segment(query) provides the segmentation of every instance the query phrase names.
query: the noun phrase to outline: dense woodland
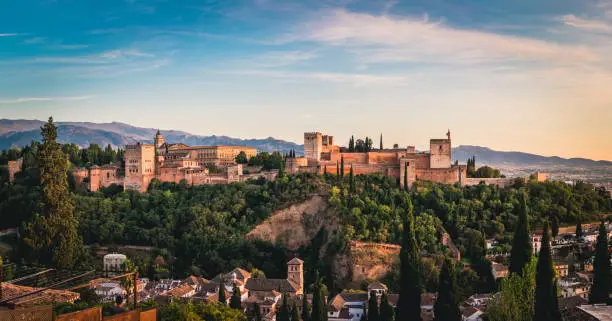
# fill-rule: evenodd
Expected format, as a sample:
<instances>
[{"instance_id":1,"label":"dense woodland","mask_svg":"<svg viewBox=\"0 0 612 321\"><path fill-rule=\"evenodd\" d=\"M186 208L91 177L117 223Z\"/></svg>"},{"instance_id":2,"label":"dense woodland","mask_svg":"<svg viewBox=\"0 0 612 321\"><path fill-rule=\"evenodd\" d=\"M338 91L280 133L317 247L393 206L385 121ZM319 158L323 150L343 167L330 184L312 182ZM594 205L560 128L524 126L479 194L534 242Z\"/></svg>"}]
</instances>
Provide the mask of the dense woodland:
<instances>
[{"instance_id":1,"label":"dense woodland","mask_svg":"<svg viewBox=\"0 0 612 321\"><path fill-rule=\"evenodd\" d=\"M486 275L490 264L484 258L484 240L495 236L503 247L509 248L520 210L520 194L525 193L533 228L548 219L566 225L595 220L598 213L611 211L612 205L607 191L582 182L572 186L557 182L540 183L517 180L514 186L502 189L484 185L465 187L424 183L415 184L409 191L401 190L395 179L377 175L347 175L340 178L330 175L301 174L294 176L285 176L273 182L261 180L242 183L189 187L184 184L173 184L154 181L147 193L125 191L119 186L111 186L93 194L80 188L68 177L79 235L83 244L93 246L140 245L154 247L152 256L135 258L142 273L150 277L183 276L194 273L209 277L237 266L261 269L268 277L284 277L286 259L293 255L281 245L243 239L243 235L278 209L303 201L315 193L329 194L329 199L341 220L340 232L329 235L324 229L314 238L311 245L300 250L297 254L306 259L307 268L321 270L330 289L337 288L331 279L330 266L318 257L323 244L332 241L326 252L331 256L345 250L349 240L356 240L401 244L403 224L409 206L413 207L415 239L424 255L424 287L430 291L435 291L444 250L439 241L444 230L450 234L466 260L472 263L472 271L458 269L458 283L479 283L470 290L484 290L494 286ZM15 184L9 184L5 169L0 177L0 228L25 227L24 223L32 221L41 201L40 169L36 160L40 145L36 143L23 149L2 152L4 160L24 156L24 171L17 175ZM121 154L94 146L80 150L73 145L62 145L62 152L69 154L72 167L118 161ZM29 262L36 261L26 244L15 244L12 260ZM260 155L250 161L261 165L282 160L281 154ZM80 265L94 264L90 257L79 261ZM312 275L307 275L307 282L313 282ZM399 276L389 275L390 282Z\"/></svg>"}]
</instances>

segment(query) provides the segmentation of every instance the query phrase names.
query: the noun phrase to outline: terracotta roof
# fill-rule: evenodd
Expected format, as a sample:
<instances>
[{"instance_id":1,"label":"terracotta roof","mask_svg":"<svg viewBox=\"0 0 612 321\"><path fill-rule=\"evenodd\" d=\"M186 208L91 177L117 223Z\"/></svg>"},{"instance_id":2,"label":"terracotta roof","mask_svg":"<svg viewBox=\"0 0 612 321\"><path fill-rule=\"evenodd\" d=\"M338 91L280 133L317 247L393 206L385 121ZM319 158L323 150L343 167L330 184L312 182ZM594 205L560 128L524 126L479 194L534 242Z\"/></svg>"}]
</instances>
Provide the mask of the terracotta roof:
<instances>
[{"instance_id":1,"label":"terracotta roof","mask_svg":"<svg viewBox=\"0 0 612 321\"><path fill-rule=\"evenodd\" d=\"M183 297L194 290L194 288L190 285L191 284L185 283L168 291L164 294L168 296Z\"/></svg>"},{"instance_id":2,"label":"terracotta roof","mask_svg":"<svg viewBox=\"0 0 612 321\"><path fill-rule=\"evenodd\" d=\"M294 258L287 263L287 264L292 265L299 264L303 264L303 261L300 259L296 257Z\"/></svg>"},{"instance_id":3,"label":"terracotta roof","mask_svg":"<svg viewBox=\"0 0 612 321\"><path fill-rule=\"evenodd\" d=\"M330 310L335 312L339 311L344 307L345 301L340 294L338 294L331 300L329 304Z\"/></svg>"},{"instance_id":4,"label":"terracotta roof","mask_svg":"<svg viewBox=\"0 0 612 321\"><path fill-rule=\"evenodd\" d=\"M284 279L257 279L249 278L246 284L246 288L250 291L270 291L274 290L285 293L292 292L296 292L300 289L296 284L288 280Z\"/></svg>"},{"instance_id":5,"label":"terracotta roof","mask_svg":"<svg viewBox=\"0 0 612 321\"><path fill-rule=\"evenodd\" d=\"M378 289L386 290L388 289L386 285L382 283L378 282L377 282L370 284L368 287L369 290Z\"/></svg>"},{"instance_id":6,"label":"terracotta roof","mask_svg":"<svg viewBox=\"0 0 612 321\"><path fill-rule=\"evenodd\" d=\"M39 293L13 300L10 300L5 303L24 307L38 305L55 302L58 303L69 302L73 302L81 296L78 293L61 290L46 290ZM32 287L16 285L3 282L1 285L2 289L3 299L20 296L32 292L42 289Z\"/></svg>"}]
</instances>

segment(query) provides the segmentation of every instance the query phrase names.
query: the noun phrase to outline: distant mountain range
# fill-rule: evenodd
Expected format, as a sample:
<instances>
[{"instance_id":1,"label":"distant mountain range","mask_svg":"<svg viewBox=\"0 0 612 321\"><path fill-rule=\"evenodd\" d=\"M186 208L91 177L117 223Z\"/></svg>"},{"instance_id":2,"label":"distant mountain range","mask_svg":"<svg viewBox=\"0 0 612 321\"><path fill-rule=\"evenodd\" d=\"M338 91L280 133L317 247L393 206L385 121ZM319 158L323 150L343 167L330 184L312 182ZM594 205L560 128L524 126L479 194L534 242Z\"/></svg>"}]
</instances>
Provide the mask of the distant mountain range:
<instances>
[{"instance_id":1,"label":"distant mountain range","mask_svg":"<svg viewBox=\"0 0 612 321\"><path fill-rule=\"evenodd\" d=\"M548 172L560 179L582 179L605 182L612 181L612 161L595 161L583 158L573 158L549 157L520 152L509 152L497 151L484 147L463 145L452 149L453 159L464 164L469 157L476 156L477 166L488 165L499 168L508 176L523 176L536 170ZM141 128L118 122L106 123L74 122L58 122L58 140L63 143L72 142L80 146L87 146L91 143L96 143L103 146L110 144L115 147L140 142L152 143L157 130L153 128ZM253 147L261 151L271 152L276 150L286 153L294 149L298 155L303 155L303 146L295 143L270 137L263 139L241 139L224 136L201 136L175 130L161 130L165 140L171 143L184 143L188 145L239 145ZM34 140L40 140L40 128L45 122L37 120L16 120L0 119L0 149L6 149L12 146L22 147Z\"/></svg>"},{"instance_id":2,"label":"distant mountain range","mask_svg":"<svg viewBox=\"0 0 612 321\"><path fill-rule=\"evenodd\" d=\"M118 122L106 123L74 122L57 122L58 130L58 141L65 143L71 142L83 147L93 143L103 146L110 144L115 147L141 142L152 143L157 130L153 128L141 128ZM272 152L276 150L286 153L293 149L300 155L304 147L295 143L270 137L263 139L241 139L224 136L200 136L181 131L171 130L160 130L165 140L171 143L183 143L189 145L227 145L250 146L262 151ZM32 141L40 141L40 128L45 122L37 120L18 120L0 119L0 149L7 149L13 146L21 147L27 145Z\"/></svg>"}]
</instances>

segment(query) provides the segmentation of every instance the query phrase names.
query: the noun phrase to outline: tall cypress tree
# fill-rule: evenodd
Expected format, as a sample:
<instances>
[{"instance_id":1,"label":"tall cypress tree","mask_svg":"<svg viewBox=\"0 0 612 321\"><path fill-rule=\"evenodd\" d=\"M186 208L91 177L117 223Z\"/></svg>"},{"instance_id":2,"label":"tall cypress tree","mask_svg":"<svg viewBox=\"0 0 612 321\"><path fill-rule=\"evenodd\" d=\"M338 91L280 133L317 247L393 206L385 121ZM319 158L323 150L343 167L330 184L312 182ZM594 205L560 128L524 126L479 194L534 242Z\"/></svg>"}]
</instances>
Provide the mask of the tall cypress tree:
<instances>
[{"instance_id":1,"label":"tall cypress tree","mask_svg":"<svg viewBox=\"0 0 612 321\"><path fill-rule=\"evenodd\" d=\"M344 159L343 155L341 155L340 168L340 177L343 178L344 176Z\"/></svg>"},{"instance_id":2,"label":"tall cypress tree","mask_svg":"<svg viewBox=\"0 0 612 321\"><path fill-rule=\"evenodd\" d=\"M349 189L351 193L355 193L356 191L356 184L353 169L352 164L350 168L349 179Z\"/></svg>"},{"instance_id":3,"label":"tall cypress tree","mask_svg":"<svg viewBox=\"0 0 612 321\"><path fill-rule=\"evenodd\" d=\"M548 225L546 222L545 224L542 237L542 243L536 267L536 279L534 320L543 321L561 321L557 301L556 284L551 251L550 239L548 231Z\"/></svg>"},{"instance_id":4,"label":"tall cypress tree","mask_svg":"<svg viewBox=\"0 0 612 321\"><path fill-rule=\"evenodd\" d=\"M241 297L239 288L235 285L234 286L232 295L230 299L230 307L233 309L242 310Z\"/></svg>"},{"instance_id":5,"label":"tall cypress tree","mask_svg":"<svg viewBox=\"0 0 612 321\"><path fill-rule=\"evenodd\" d=\"M328 319L327 310L327 306L324 295L323 290L323 284L322 280L317 270L313 289L312 308L310 317L310 321L327 321Z\"/></svg>"},{"instance_id":6,"label":"tall cypress tree","mask_svg":"<svg viewBox=\"0 0 612 321\"><path fill-rule=\"evenodd\" d=\"M462 315L459 309L458 289L456 279L455 265L451 258L445 257L440 274L439 279L438 297L435 303L434 308L435 321L462 321Z\"/></svg>"},{"instance_id":7,"label":"tall cypress tree","mask_svg":"<svg viewBox=\"0 0 612 321\"><path fill-rule=\"evenodd\" d=\"M77 232L77 221L74 216L74 201L68 187L67 174L68 162L57 141L57 129L51 116L48 121L41 129L43 141L38 152L38 164L40 171L42 194L42 199L40 207L33 220L25 226L25 242L33 251L34 256L40 263L65 269L74 267L78 261L77 257L82 249L82 244Z\"/></svg>"},{"instance_id":8,"label":"tall cypress tree","mask_svg":"<svg viewBox=\"0 0 612 321\"><path fill-rule=\"evenodd\" d=\"M406 161L404 171L404 178L403 176L404 182L404 190L408 191L408 164Z\"/></svg>"},{"instance_id":9,"label":"tall cypress tree","mask_svg":"<svg viewBox=\"0 0 612 321\"><path fill-rule=\"evenodd\" d=\"M349 152L355 152L355 145L354 136L351 136L351 137L349 141Z\"/></svg>"},{"instance_id":10,"label":"tall cypress tree","mask_svg":"<svg viewBox=\"0 0 612 321\"><path fill-rule=\"evenodd\" d=\"M610 260L610 255L608 251L608 242L606 229L603 220L600 225L595 252L594 263L594 278L589 297L589 303L592 304L606 303L609 299L610 293L612 293L612 284Z\"/></svg>"},{"instance_id":11,"label":"tall cypress tree","mask_svg":"<svg viewBox=\"0 0 612 321\"><path fill-rule=\"evenodd\" d=\"M302 321L310 321L310 309L311 311L310 305L307 298L307 295L304 293L302 296L302 310L301 315Z\"/></svg>"},{"instance_id":12,"label":"tall cypress tree","mask_svg":"<svg viewBox=\"0 0 612 321\"><path fill-rule=\"evenodd\" d=\"M282 304L276 316L276 321L290 321L290 312L288 304L287 296L284 292L281 297L283 297Z\"/></svg>"},{"instance_id":13,"label":"tall cypress tree","mask_svg":"<svg viewBox=\"0 0 612 321\"><path fill-rule=\"evenodd\" d=\"M218 303L222 305L226 305L227 301L226 294L225 296L225 291L223 282L221 282L219 286L218 297Z\"/></svg>"},{"instance_id":14,"label":"tall cypress tree","mask_svg":"<svg viewBox=\"0 0 612 321\"><path fill-rule=\"evenodd\" d=\"M404 220L400 254L400 284L399 297L396 309L396 321L421 321L421 297L422 271L420 253L415 237L414 228L414 219L412 211L412 202L408 198L408 209Z\"/></svg>"},{"instance_id":15,"label":"tall cypress tree","mask_svg":"<svg viewBox=\"0 0 612 321\"><path fill-rule=\"evenodd\" d=\"M519 220L516 228L514 234L511 251L509 272L512 273L522 274L523 267L530 262L533 252L531 239L529 234L530 230L529 226L528 213L526 201L527 196L523 191L521 194Z\"/></svg>"},{"instance_id":16,"label":"tall cypress tree","mask_svg":"<svg viewBox=\"0 0 612 321\"><path fill-rule=\"evenodd\" d=\"M394 312L393 307L389 304L388 299L388 295L386 291L382 293L379 311L380 311L379 318L380 321L393 321L394 319Z\"/></svg>"},{"instance_id":17,"label":"tall cypress tree","mask_svg":"<svg viewBox=\"0 0 612 321\"><path fill-rule=\"evenodd\" d=\"M324 169L324 174L323 172L324 177L327 177L327 167L325 164Z\"/></svg>"},{"instance_id":18,"label":"tall cypress tree","mask_svg":"<svg viewBox=\"0 0 612 321\"><path fill-rule=\"evenodd\" d=\"M378 308L379 310L378 303L376 294L373 290L370 294L368 302L367 320L370 321L379 321L379 313Z\"/></svg>"},{"instance_id":19,"label":"tall cypress tree","mask_svg":"<svg viewBox=\"0 0 612 321\"><path fill-rule=\"evenodd\" d=\"M292 306L291 315L291 321L300 321L300 318L299 311L296 305L295 301L294 301Z\"/></svg>"},{"instance_id":20,"label":"tall cypress tree","mask_svg":"<svg viewBox=\"0 0 612 321\"><path fill-rule=\"evenodd\" d=\"M381 150L385 149L383 147L383 137L381 133L380 138L380 150Z\"/></svg>"},{"instance_id":21,"label":"tall cypress tree","mask_svg":"<svg viewBox=\"0 0 612 321\"><path fill-rule=\"evenodd\" d=\"M336 168L336 179L339 180L340 176L340 172L339 161L337 161Z\"/></svg>"},{"instance_id":22,"label":"tall cypress tree","mask_svg":"<svg viewBox=\"0 0 612 321\"><path fill-rule=\"evenodd\" d=\"M576 226L576 230L575 233L576 239L580 241L581 240L583 236L582 225L580 219L579 219Z\"/></svg>"}]
</instances>

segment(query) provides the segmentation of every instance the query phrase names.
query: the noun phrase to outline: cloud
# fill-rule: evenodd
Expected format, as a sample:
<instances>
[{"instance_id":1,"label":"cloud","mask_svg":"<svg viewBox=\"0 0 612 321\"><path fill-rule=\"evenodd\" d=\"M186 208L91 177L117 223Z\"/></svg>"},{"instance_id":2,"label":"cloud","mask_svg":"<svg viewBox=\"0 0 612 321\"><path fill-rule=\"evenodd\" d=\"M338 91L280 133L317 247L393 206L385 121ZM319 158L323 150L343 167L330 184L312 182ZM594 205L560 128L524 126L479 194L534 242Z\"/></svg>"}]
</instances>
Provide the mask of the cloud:
<instances>
[{"instance_id":1,"label":"cloud","mask_svg":"<svg viewBox=\"0 0 612 321\"><path fill-rule=\"evenodd\" d=\"M463 29L454 28L441 22L430 22L428 18L398 18L385 15L379 16L342 10L331 10L315 20L310 21L301 26L297 35L293 35L293 39L321 43L346 48L365 62L435 62L459 64L472 63L497 63L501 61L514 62L536 62L569 64L598 61L601 57L589 47L559 44L542 40Z\"/></svg>"},{"instance_id":2,"label":"cloud","mask_svg":"<svg viewBox=\"0 0 612 321\"><path fill-rule=\"evenodd\" d=\"M46 42L46 38L44 37L32 37L34 38L30 38L23 41L24 44L30 44L28 45L35 44L41 44Z\"/></svg>"},{"instance_id":3,"label":"cloud","mask_svg":"<svg viewBox=\"0 0 612 321\"><path fill-rule=\"evenodd\" d=\"M70 97L29 97L19 98L4 100L0 100L0 104L13 104L33 102L52 101L68 101L87 100L97 97L95 96L72 96Z\"/></svg>"},{"instance_id":4,"label":"cloud","mask_svg":"<svg viewBox=\"0 0 612 321\"><path fill-rule=\"evenodd\" d=\"M89 45L83 44L57 44L50 46L51 49L62 50L75 50L87 48L89 47Z\"/></svg>"},{"instance_id":5,"label":"cloud","mask_svg":"<svg viewBox=\"0 0 612 321\"><path fill-rule=\"evenodd\" d=\"M339 83L348 83L356 86L377 85L402 85L406 84L407 78L403 76L389 75L358 74L352 73L340 73L318 72L299 72L289 71L267 70L243 70L239 71L232 71L226 72L232 74L246 75L266 77L293 80L318 80Z\"/></svg>"},{"instance_id":6,"label":"cloud","mask_svg":"<svg viewBox=\"0 0 612 321\"><path fill-rule=\"evenodd\" d=\"M20 34L14 33L0 33L0 37L11 37L20 36Z\"/></svg>"},{"instance_id":7,"label":"cloud","mask_svg":"<svg viewBox=\"0 0 612 321\"><path fill-rule=\"evenodd\" d=\"M154 57L155 55L149 53L145 53L137 50L130 49L128 50L113 50L105 52L101 54L100 53L100 57L110 59L115 59L123 57Z\"/></svg>"},{"instance_id":8,"label":"cloud","mask_svg":"<svg viewBox=\"0 0 612 321\"><path fill-rule=\"evenodd\" d=\"M566 25L581 29L593 31L606 32L612 32L612 24L608 22L602 20L592 19L587 19L578 17L572 14L568 14L570 15L565 15L561 17L561 21Z\"/></svg>"},{"instance_id":9,"label":"cloud","mask_svg":"<svg viewBox=\"0 0 612 321\"><path fill-rule=\"evenodd\" d=\"M259 57L254 59L255 64L261 67L280 67L292 65L302 62L310 60L318 56L315 51L303 51L295 50L293 51L275 51L269 52Z\"/></svg>"}]
</instances>

